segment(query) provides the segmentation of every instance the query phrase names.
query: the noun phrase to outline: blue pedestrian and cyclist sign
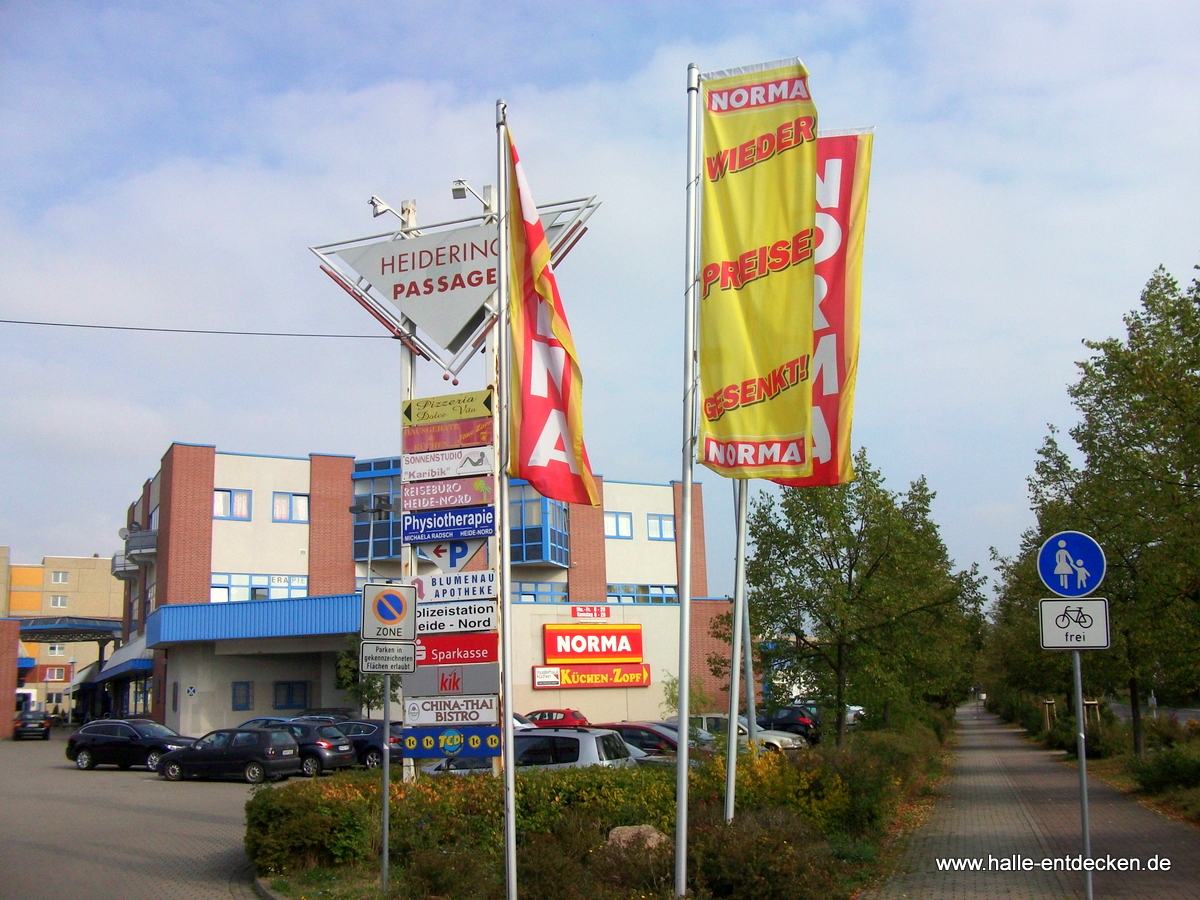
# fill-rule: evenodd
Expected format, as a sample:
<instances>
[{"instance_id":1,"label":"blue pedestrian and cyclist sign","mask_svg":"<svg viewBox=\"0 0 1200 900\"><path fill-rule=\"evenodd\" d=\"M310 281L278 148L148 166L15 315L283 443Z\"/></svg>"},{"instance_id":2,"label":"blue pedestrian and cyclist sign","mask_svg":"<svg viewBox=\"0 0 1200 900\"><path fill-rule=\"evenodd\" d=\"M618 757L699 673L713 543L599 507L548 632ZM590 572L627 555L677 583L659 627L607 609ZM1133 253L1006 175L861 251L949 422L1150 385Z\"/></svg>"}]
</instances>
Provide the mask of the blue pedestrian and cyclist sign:
<instances>
[{"instance_id":1,"label":"blue pedestrian and cyclist sign","mask_svg":"<svg viewBox=\"0 0 1200 900\"><path fill-rule=\"evenodd\" d=\"M1088 535L1075 531L1064 531L1051 536L1040 548L1038 556L1038 571L1042 581L1052 592L1060 596L1073 598L1086 596L1096 589L1104 579L1106 568L1105 556L1099 544Z\"/></svg>"}]
</instances>

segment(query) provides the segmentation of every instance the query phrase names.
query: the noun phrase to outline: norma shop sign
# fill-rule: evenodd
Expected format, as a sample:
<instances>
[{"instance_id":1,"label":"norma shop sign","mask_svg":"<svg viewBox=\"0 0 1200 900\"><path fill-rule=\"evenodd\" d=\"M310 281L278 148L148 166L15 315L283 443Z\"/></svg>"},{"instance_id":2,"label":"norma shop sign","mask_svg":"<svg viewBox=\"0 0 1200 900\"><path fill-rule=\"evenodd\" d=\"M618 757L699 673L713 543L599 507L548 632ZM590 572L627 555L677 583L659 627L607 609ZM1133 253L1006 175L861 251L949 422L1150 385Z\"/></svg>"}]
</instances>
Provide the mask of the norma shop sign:
<instances>
[{"instance_id":1,"label":"norma shop sign","mask_svg":"<svg viewBox=\"0 0 1200 900\"><path fill-rule=\"evenodd\" d=\"M533 667L533 689L569 689L649 687L651 683L649 663L614 665L591 664Z\"/></svg>"},{"instance_id":2,"label":"norma shop sign","mask_svg":"<svg viewBox=\"0 0 1200 900\"><path fill-rule=\"evenodd\" d=\"M490 475L477 476L425 481L402 483L402 509L415 511L476 505L490 503L495 492L494 477Z\"/></svg>"},{"instance_id":3,"label":"norma shop sign","mask_svg":"<svg viewBox=\"0 0 1200 900\"><path fill-rule=\"evenodd\" d=\"M544 624L544 642L545 664L550 665L581 662L606 663L639 663L643 661L642 624L581 624Z\"/></svg>"},{"instance_id":4,"label":"norma shop sign","mask_svg":"<svg viewBox=\"0 0 1200 900\"><path fill-rule=\"evenodd\" d=\"M428 666L451 666L461 664L499 663L498 635L494 633L468 633L447 635L423 635L416 640L416 661L418 668Z\"/></svg>"},{"instance_id":5,"label":"norma shop sign","mask_svg":"<svg viewBox=\"0 0 1200 900\"><path fill-rule=\"evenodd\" d=\"M493 417L487 417L410 426L402 429L402 451L406 454L411 454L460 448L490 445L493 439Z\"/></svg>"},{"instance_id":6,"label":"norma shop sign","mask_svg":"<svg viewBox=\"0 0 1200 900\"><path fill-rule=\"evenodd\" d=\"M498 699L496 695L476 695L451 697L422 697L406 698L404 702L404 723L408 726L453 725L493 725L498 723Z\"/></svg>"},{"instance_id":7,"label":"norma shop sign","mask_svg":"<svg viewBox=\"0 0 1200 900\"><path fill-rule=\"evenodd\" d=\"M490 631L498 627L497 602L493 599L477 601L468 601L441 603L419 604L417 608L417 634L456 633Z\"/></svg>"},{"instance_id":8,"label":"norma shop sign","mask_svg":"<svg viewBox=\"0 0 1200 900\"><path fill-rule=\"evenodd\" d=\"M495 470L494 449L489 446L402 454L402 483L493 474Z\"/></svg>"},{"instance_id":9,"label":"norma shop sign","mask_svg":"<svg viewBox=\"0 0 1200 900\"><path fill-rule=\"evenodd\" d=\"M500 755L500 728L493 726L460 726L456 727L404 728L402 742L402 755L409 758L468 757L495 757Z\"/></svg>"},{"instance_id":10,"label":"norma shop sign","mask_svg":"<svg viewBox=\"0 0 1200 900\"><path fill-rule=\"evenodd\" d=\"M495 534L496 522L495 509L491 506L481 506L419 512L405 512L402 516L402 539L404 543L429 543L489 537Z\"/></svg>"}]
</instances>

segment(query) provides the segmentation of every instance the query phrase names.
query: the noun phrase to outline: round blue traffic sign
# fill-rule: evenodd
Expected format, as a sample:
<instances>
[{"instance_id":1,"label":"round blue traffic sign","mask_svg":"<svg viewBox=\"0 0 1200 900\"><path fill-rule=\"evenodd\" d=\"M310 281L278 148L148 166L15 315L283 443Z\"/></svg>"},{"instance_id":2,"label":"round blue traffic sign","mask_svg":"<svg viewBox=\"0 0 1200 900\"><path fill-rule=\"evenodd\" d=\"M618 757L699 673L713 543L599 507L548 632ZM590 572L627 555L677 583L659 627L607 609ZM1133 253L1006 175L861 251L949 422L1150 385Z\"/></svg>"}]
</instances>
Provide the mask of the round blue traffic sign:
<instances>
[{"instance_id":1,"label":"round blue traffic sign","mask_svg":"<svg viewBox=\"0 0 1200 900\"><path fill-rule=\"evenodd\" d=\"M1105 577L1106 563L1104 553L1098 542L1084 533L1073 531L1064 531L1053 535L1040 547L1037 560L1039 576L1052 593L1065 597L1082 597L1097 589Z\"/></svg>"}]
</instances>

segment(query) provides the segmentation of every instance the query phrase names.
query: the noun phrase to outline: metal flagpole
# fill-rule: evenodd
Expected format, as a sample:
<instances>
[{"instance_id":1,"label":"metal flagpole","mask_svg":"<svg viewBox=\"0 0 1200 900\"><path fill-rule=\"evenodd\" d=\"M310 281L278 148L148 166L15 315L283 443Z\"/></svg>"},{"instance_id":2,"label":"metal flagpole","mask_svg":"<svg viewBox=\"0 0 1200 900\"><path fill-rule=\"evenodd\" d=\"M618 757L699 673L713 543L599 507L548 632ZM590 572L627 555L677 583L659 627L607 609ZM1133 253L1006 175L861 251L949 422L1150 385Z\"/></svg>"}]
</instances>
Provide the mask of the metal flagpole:
<instances>
[{"instance_id":1,"label":"metal flagpole","mask_svg":"<svg viewBox=\"0 0 1200 900\"><path fill-rule=\"evenodd\" d=\"M743 604L743 615L742 619L744 674L749 739L755 742L758 738L758 728L756 720L756 687L754 679L753 648L751 637L749 605L747 599ZM742 576L744 592L744 577L745 557L743 549L742 560ZM745 520L742 525L745 532Z\"/></svg>"},{"instance_id":2,"label":"metal flagpole","mask_svg":"<svg viewBox=\"0 0 1200 900\"><path fill-rule=\"evenodd\" d=\"M746 534L746 516L748 485L745 479L737 479L735 485L737 530L736 535L735 586L731 623L730 701L729 710L724 817L727 824L734 819L738 738L737 721L739 698L740 655L743 649L742 619L745 602L745 584L744 577Z\"/></svg>"},{"instance_id":3,"label":"metal flagpole","mask_svg":"<svg viewBox=\"0 0 1200 900\"><path fill-rule=\"evenodd\" d=\"M687 890L688 794L689 759L690 623L692 543L692 499L694 458L696 395L695 343L697 263L697 223L699 211L698 157L699 69L693 62L687 72L688 113L685 253L684 368L682 466L682 501L681 505L679 595L680 610L678 700L680 729L677 755L676 812L675 894L683 897Z\"/></svg>"},{"instance_id":4,"label":"metal flagpole","mask_svg":"<svg viewBox=\"0 0 1200 900\"><path fill-rule=\"evenodd\" d=\"M1086 861L1091 858L1089 810L1087 777L1085 721L1083 700L1080 650L1072 650L1077 741L1077 753L1079 768L1083 856ZM1086 869L1084 874L1085 882L1085 900L1093 900L1092 870Z\"/></svg>"},{"instance_id":5,"label":"metal flagpole","mask_svg":"<svg viewBox=\"0 0 1200 900\"><path fill-rule=\"evenodd\" d=\"M508 476L510 396L509 327L509 269L510 226L506 102L500 98L496 104L499 248L498 263L497 320L495 327L497 355L497 426L495 439L497 446L497 545L500 559L501 691L502 760L506 878L506 898L517 900L516 817L513 709L513 682L514 666L512 640L510 517Z\"/></svg>"}]
</instances>

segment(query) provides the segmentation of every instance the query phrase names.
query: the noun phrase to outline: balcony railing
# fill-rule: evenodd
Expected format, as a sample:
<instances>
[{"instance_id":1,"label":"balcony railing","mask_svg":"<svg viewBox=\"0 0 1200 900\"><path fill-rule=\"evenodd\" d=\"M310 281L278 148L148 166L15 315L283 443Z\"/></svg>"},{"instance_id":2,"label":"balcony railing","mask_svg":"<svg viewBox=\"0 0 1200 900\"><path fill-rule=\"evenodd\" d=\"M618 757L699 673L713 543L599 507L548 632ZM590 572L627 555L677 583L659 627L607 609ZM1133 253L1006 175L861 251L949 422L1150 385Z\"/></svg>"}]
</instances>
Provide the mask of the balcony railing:
<instances>
[{"instance_id":1,"label":"balcony railing","mask_svg":"<svg viewBox=\"0 0 1200 900\"><path fill-rule=\"evenodd\" d=\"M131 561L125 554L117 554L112 557L111 574L115 577L122 580L136 580L138 576L139 568L136 562Z\"/></svg>"},{"instance_id":2,"label":"balcony railing","mask_svg":"<svg viewBox=\"0 0 1200 900\"><path fill-rule=\"evenodd\" d=\"M153 562L156 556L157 530L133 532L129 534L126 540L125 556L135 564L143 564Z\"/></svg>"}]
</instances>

